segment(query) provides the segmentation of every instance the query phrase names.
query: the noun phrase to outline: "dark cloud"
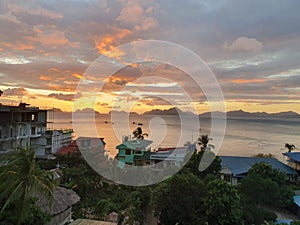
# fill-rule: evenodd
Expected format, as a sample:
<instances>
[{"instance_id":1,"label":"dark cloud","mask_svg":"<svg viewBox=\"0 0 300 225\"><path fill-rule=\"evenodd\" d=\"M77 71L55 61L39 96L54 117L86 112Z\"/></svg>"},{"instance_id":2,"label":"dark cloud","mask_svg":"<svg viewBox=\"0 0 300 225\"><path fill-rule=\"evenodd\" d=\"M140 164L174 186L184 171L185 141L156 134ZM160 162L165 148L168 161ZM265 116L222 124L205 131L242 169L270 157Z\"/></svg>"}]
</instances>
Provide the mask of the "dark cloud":
<instances>
[{"instance_id":1,"label":"dark cloud","mask_svg":"<svg viewBox=\"0 0 300 225\"><path fill-rule=\"evenodd\" d=\"M10 96L22 97L28 94L28 92L25 88L21 87L19 88L10 88L3 90L4 97L5 96L12 97Z\"/></svg>"},{"instance_id":2,"label":"dark cloud","mask_svg":"<svg viewBox=\"0 0 300 225\"><path fill-rule=\"evenodd\" d=\"M75 95L73 94L68 94L56 93L52 93L48 95L48 97L53 98L55 98L59 100L68 101L74 101L74 99ZM79 98L80 96L79 97L77 93L76 98Z\"/></svg>"}]
</instances>

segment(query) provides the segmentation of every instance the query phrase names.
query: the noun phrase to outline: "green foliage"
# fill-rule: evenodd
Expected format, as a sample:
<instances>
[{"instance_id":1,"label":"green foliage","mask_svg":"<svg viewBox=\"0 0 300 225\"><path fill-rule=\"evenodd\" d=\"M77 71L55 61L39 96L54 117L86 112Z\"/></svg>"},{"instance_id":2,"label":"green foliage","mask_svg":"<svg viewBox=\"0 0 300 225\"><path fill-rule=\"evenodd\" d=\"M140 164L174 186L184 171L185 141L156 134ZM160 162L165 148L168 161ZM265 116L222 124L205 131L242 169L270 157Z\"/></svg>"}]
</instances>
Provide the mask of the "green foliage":
<instances>
[{"instance_id":1,"label":"green foliage","mask_svg":"<svg viewBox=\"0 0 300 225\"><path fill-rule=\"evenodd\" d=\"M204 224L205 221L203 217L204 213L203 202L206 192L205 187L202 181L196 176L191 173L185 174L179 174L162 183L155 188L153 195L153 203L155 210L156 215L159 215L162 224L177 224L184 225L195 225Z\"/></svg>"},{"instance_id":2,"label":"green foliage","mask_svg":"<svg viewBox=\"0 0 300 225\"><path fill-rule=\"evenodd\" d=\"M294 194L292 189L289 184L286 174L278 170L272 168L269 164L263 163L256 163L249 171L247 177L243 179L239 188L241 195L244 214L242 218L246 221L245 224L261 224L265 221L275 221L276 215L267 209L266 207L277 207L281 208L290 206L292 203L292 198Z\"/></svg>"},{"instance_id":3,"label":"green foliage","mask_svg":"<svg viewBox=\"0 0 300 225\"><path fill-rule=\"evenodd\" d=\"M292 225L300 225L300 220L296 220L294 221L293 221L289 224Z\"/></svg>"},{"instance_id":4,"label":"green foliage","mask_svg":"<svg viewBox=\"0 0 300 225\"><path fill-rule=\"evenodd\" d=\"M208 194L204 204L205 209L205 213L207 217L208 224L225 225L229 225L240 224L240 220L242 213L240 202L240 197L237 191L234 187L223 181L219 180L214 180L207 184L207 190Z\"/></svg>"},{"instance_id":5,"label":"green foliage","mask_svg":"<svg viewBox=\"0 0 300 225\"><path fill-rule=\"evenodd\" d=\"M206 151L206 153L204 151L200 151L198 152L194 152L193 154L183 169L182 172L184 172L187 170L191 172L195 175L200 176L198 177L203 178L209 174L213 174L215 175L219 174L219 173L221 169L221 159L217 156L215 156L213 152L210 152ZM208 156L214 158L211 164L203 171L199 171L199 165L204 154L204 153L207 154L211 154L211 156Z\"/></svg>"},{"instance_id":6,"label":"green foliage","mask_svg":"<svg viewBox=\"0 0 300 225\"><path fill-rule=\"evenodd\" d=\"M21 224L28 220L28 215L34 215L31 210L35 210L32 205L33 205L32 198L37 195L42 194L51 202L53 192L57 184L54 178L53 172L41 170L35 160L35 151L28 147L24 148L20 148L6 156L5 163L0 168L0 197L1 205L0 216L3 216L5 212L11 213L14 217L18 218L17 224Z\"/></svg>"}]
</instances>

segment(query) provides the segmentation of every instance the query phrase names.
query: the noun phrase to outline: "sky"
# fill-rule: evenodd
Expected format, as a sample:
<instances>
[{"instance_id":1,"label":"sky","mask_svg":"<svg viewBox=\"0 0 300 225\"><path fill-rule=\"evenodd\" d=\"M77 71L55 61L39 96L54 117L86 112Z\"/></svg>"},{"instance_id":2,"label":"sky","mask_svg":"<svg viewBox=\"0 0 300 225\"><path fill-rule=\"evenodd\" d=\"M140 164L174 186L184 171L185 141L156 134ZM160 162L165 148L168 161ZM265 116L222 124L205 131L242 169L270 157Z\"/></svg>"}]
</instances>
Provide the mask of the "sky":
<instances>
[{"instance_id":1,"label":"sky","mask_svg":"<svg viewBox=\"0 0 300 225\"><path fill-rule=\"evenodd\" d=\"M106 56L112 60L118 59L118 55L110 55L115 47L135 41L156 40L174 43L190 50L197 55L207 64L219 83L223 92L227 111L242 109L251 112L263 111L267 112L294 111L300 113L300 1L296 0L275 1L247 0L243 1L225 0L214 1L206 0L140 0L0 0L0 88L3 92L0 103L16 105L21 101L44 108L60 108L65 111L73 111L74 101L80 101L76 109L89 107L105 113L113 109L120 110L142 112L155 108L166 109L175 106L188 111L192 106L199 112L205 112L211 109L209 98L187 73L173 65L157 62L140 62L126 65L120 70L108 77L87 76L86 71L100 56ZM88 100L89 96L79 92L78 85L83 81L93 83L95 99L92 105ZM182 97L181 90L189 95L189 101Z\"/></svg>"}]
</instances>

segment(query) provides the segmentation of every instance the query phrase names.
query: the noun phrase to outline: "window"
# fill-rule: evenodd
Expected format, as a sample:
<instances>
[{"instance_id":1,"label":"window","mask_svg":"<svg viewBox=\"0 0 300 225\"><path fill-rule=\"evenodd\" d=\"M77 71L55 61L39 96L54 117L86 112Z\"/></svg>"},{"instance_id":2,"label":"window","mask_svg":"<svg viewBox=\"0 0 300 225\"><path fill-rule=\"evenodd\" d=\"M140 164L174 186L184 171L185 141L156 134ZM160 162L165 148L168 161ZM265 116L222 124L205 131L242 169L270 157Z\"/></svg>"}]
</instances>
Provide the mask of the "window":
<instances>
[{"instance_id":1,"label":"window","mask_svg":"<svg viewBox=\"0 0 300 225\"><path fill-rule=\"evenodd\" d=\"M36 127L31 127L31 135L35 135L36 133Z\"/></svg>"},{"instance_id":2,"label":"window","mask_svg":"<svg viewBox=\"0 0 300 225\"><path fill-rule=\"evenodd\" d=\"M140 150L135 150L135 154L137 155L141 155L142 153L142 151Z\"/></svg>"},{"instance_id":3,"label":"window","mask_svg":"<svg viewBox=\"0 0 300 225\"><path fill-rule=\"evenodd\" d=\"M131 149L126 149L125 155L126 154L127 155L131 155Z\"/></svg>"},{"instance_id":4,"label":"window","mask_svg":"<svg viewBox=\"0 0 300 225\"><path fill-rule=\"evenodd\" d=\"M35 115L33 113L31 116L31 121L33 122L35 119Z\"/></svg>"}]
</instances>

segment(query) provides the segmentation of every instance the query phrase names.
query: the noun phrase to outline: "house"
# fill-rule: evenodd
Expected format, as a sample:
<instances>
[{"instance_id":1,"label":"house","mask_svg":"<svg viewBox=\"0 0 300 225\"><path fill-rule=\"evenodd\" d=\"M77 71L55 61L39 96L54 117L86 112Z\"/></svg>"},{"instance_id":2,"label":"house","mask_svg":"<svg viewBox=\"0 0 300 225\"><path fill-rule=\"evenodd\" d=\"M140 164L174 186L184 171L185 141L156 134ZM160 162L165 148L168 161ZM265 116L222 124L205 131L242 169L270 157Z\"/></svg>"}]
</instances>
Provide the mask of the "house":
<instances>
[{"instance_id":1,"label":"house","mask_svg":"<svg viewBox=\"0 0 300 225\"><path fill-rule=\"evenodd\" d=\"M70 142L68 146L61 147L56 153L58 155L64 155L77 153L82 149L94 149L105 152L105 147L106 143L104 142L104 138L88 137L79 137L74 141Z\"/></svg>"},{"instance_id":2,"label":"house","mask_svg":"<svg viewBox=\"0 0 300 225\"><path fill-rule=\"evenodd\" d=\"M47 132L49 135L51 139L50 141L52 146L51 149L51 153L54 154L60 149L65 146L67 146L71 143L73 134L74 133L72 129L66 129L64 130L48 130Z\"/></svg>"},{"instance_id":3,"label":"house","mask_svg":"<svg viewBox=\"0 0 300 225\"><path fill-rule=\"evenodd\" d=\"M58 187L54 190L53 197L53 202L52 207L50 207L48 201L43 197L39 197L36 204L44 211L49 213L51 217L51 220L45 225L62 225L70 223L72 221L71 216L72 210L72 206L78 202L79 202L80 198L77 193L72 190L62 187Z\"/></svg>"},{"instance_id":4,"label":"house","mask_svg":"<svg viewBox=\"0 0 300 225\"><path fill-rule=\"evenodd\" d=\"M157 164L157 169L162 169L171 166L175 166L180 167L184 161L185 158L187 153L192 153L194 152L196 148L195 144L191 145L182 147L162 148L157 149L157 151L153 152L150 157L150 165Z\"/></svg>"},{"instance_id":5,"label":"house","mask_svg":"<svg viewBox=\"0 0 300 225\"><path fill-rule=\"evenodd\" d=\"M289 165L294 168L294 169L298 171L299 169L300 171L300 152L286 152L281 154L283 154L283 155L287 157L287 159L288 165Z\"/></svg>"},{"instance_id":6,"label":"house","mask_svg":"<svg viewBox=\"0 0 300 225\"><path fill-rule=\"evenodd\" d=\"M265 158L249 157L227 156L220 156L221 162L221 178L226 181L232 184L235 184L239 183L242 178L246 177L249 170L253 165L260 162L264 162L269 164L274 168L286 173L288 177L291 182L295 182L298 176L297 172L294 169L287 165L281 162L274 158Z\"/></svg>"},{"instance_id":7,"label":"house","mask_svg":"<svg viewBox=\"0 0 300 225\"><path fill-rule=\"evenodd\" d=\"M119 162L117 167L123 168L125 164L134 165L136 165L136 162L139 163L143 162L143 157L145 153L148 155L151 153L146 153L151 151L149 146L153 143L152 141L143 139L134 139L132 140L128 138L130 137L124 137L123 140L122 144L121 144L115 147L118 151L116 158Z\"/></svg>"}]
</instances>

